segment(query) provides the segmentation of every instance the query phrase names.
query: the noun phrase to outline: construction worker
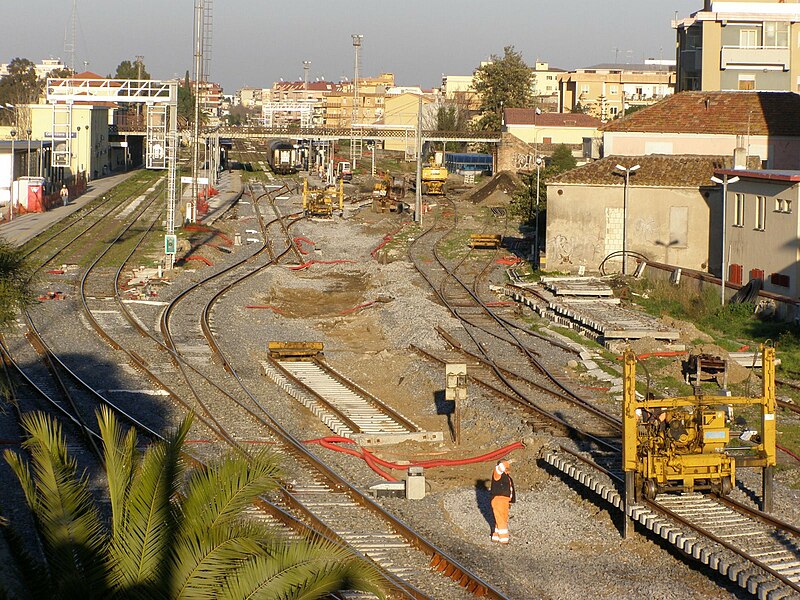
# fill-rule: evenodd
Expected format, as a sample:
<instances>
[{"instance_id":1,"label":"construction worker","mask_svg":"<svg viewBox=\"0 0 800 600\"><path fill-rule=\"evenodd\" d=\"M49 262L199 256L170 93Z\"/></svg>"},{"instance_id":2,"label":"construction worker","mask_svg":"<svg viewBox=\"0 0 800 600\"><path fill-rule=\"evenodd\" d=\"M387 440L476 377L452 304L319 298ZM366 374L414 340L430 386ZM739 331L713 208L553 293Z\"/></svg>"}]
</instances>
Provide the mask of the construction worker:
<instances>
[{"instance_id":1,"label":"construction worker","mask_svg":"<svg viewBox=\"0 0 800 600\"><path fill-rule=\"evenodd\" d=\"M497 463L492 473L491 486L491 505L495 521L495 525L491 540L503 544L508 544L510 539L508 525L510 504L515 502L514 484L509 474L511 461L505 458Z\"/></svg>"}]
</instances>

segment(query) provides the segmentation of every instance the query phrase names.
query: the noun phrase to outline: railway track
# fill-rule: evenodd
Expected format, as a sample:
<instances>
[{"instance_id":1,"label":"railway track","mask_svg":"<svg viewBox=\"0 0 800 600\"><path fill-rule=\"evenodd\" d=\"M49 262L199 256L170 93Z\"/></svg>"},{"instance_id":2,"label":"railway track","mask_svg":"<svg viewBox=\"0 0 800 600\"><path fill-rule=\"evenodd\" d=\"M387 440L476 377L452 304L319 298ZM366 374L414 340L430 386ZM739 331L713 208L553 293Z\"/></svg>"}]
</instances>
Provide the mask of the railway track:
<instances>
[{"instance_id":1,"label":"railway track","mask_svg":"<svg viewBox=\"0 0 800 600\"><path fill-rule=\"evenodd\" d=\"M540 374L545 368L506 326L501 334L486 332L487 317L475 322L476 309L471 309L464 319L469 297L488 314L492 312L479 297L477 286L480 276L474 276L472 286L456 271L463 261L449 264L436 254L436 246L455 229L455 217L451 229L435 224L416 239L430 235L436 240L427 247L443 273L437 276L430 275L420 254L409 253L415 265L453 315L465 322L476 351L467 350L465 344L442 331L451 347L471 361L470 378L493 394L534 410L538 419L550 419L550 431L557 435L567 435L580 443L590 440L591 444L583 447L594 456L592 461L574 453L566 459L563 452L544 451L543 461L595 494L683 552L720 573L760 598L800 598L800 547L797 529L736 501L697 494L677 496L663 495L639 505L625 507L618 489L623 480L613 471L619 469L620 456L618 439L622 422L616 417L605 413L564 386L558 385L558 392L548 385L542 386L527 374L519 372L519 360L514 368L501 366L485 335L479 338L474 332L483 330L495 341L502 339L524 355ZM531 397L521 389L523 384L531 385L537 393L568 402L600 419L610 436L587 435L586 422L581 417L554 418L552 404L545 408L540 400L530 402ZM463 292L456 295L444 293L446 278L461 286ZM418 353L442 364L448 360L415 347ZM549 384L556 383L556 377L545 372ZM507 320L489 316L498 324Z\"/></svg>"},{"instance_id":2,"label":"railway track","mask_svg":"<svg viewBox=\"0 0 800 600\"><path fill-rule=\"evenodd\" d=\"M382 570L393 597L442 598L478 596L502 598L502 594L419 536L318 461L303 445L258 407L258 399L245 390L236 397L200 375L198 367L181 355L179 344L160 343L154 354L152 332L146 324L154 320L129 312L130 305L121 301L118 282L125 263L132 258L133 250L116 269L97 269L98 257L83 277L84 313L95 329L112 348L123 353L124 359L156 385L155 392L167 394L177 404L194 395L196 401L207 403L212 391L220 400L200 406L190 401L184 407L197 413L194 437L201 439L209 434L221 442L194 447L195 460L206 460L228 445L244 449L249 440L271 445L283 456L293 477L267 505L261 518L288 521L296 529L301 522L306 529L346 544L357 554L368 558ZM237 412L222 414L220 403L240 402L242 398L250 403ZM97 394L96 401L124 411L121 406ZM131 419L153 432L153 428L138 420L139 415L132 411ZM158 303L135 305L140 309L148 307L159 308ZM60 350L50 349L51 356L58 357ZM181 365L181 370L170 366L171 362ZM87 389L93 389L93 383L85 382ZM187 382L181 384L180 370ZM85 413L87 409L81 408L76 412Z\"/></svg>"},{"instance_id":3,"label":"railway track","mask_svg":"<svg viewBox=\"0 0 800 600\"><path fill-rule=\"evenodd\" d=\"M545 427L571 431L580 438L604 450L617 450L620 444L611 438L619 435L618 423L571 390L545 367L535 351L520 339L523 333L508 324L506 318L500 318L481 296L478 289L487 269L493 262L494 254L471 270L470 281L457 271L465 264L470 253L466 254L459 260L446 260L438 247L457 230L457 213L454 207L447 207L453 218L448 222L439 217L430 228L417 237L409 249L409 255L416 269L436 292L441 302L465 325L464 330L470 339L462 341L442 331L451 347L478 362L477 368L483 372L473 380L485 386L490 376L495 380L493 388L515 398L517 405L536 417L533 423L544 423ZM523 368L529 372L514 377L510 374ZM475 351L466 351L467 344ZM440 363L442 358L434 357Z\"/></svg>"},{"instance_id":4,"label":"railway track","mask_svg":"<svg viewBox=\"0 0 800 600\"><path fill-rule=\"evenodd\" d=\"M765 513L728 499L698 494L660 494L653 500L625 507L623 496L617 491L623 480L619 474L562 447L560 451L550 449L543 451L542 460L610 505L687 556L691 557L761 599L800 598L800 530Z\"/></svg>"},{"instance_id":5,"label":"railway track","mask_svg":"<svg viewBox=\"0 0 800 600\"><path fill-rule=\"evenodd\" d=\"M309 360L286 360L270 359L261 363L266 375L315 414L337 435L351 439L360 445L371 446L410 440L425 442L443 441L443 433L425 431L405 417L317 359Z\"/></svg>"}]
</instances>

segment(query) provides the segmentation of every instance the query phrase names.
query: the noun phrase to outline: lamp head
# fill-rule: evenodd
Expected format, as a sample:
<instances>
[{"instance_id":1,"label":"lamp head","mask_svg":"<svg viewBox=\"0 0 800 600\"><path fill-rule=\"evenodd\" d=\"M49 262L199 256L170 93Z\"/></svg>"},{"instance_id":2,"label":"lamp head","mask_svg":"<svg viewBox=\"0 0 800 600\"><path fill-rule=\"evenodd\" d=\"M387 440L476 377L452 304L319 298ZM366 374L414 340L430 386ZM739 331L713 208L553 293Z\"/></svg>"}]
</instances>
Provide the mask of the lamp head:
<instances>
[{"instance_id":1,"label":"lamp head","mask_svg":"<svg viewBox=\"0 0 800 600\"><path fill-rule=\"evenodd\" d=\"M735 183L739 181L741 179L737 176L733 177L728 179L728 183Z\"/></svg>"},{"instance_id":2,"label":"lamp head","mask_svg":"<svg viewBox=\"0 0 800 600\"><path fill-rule=\"evenodd\" d=\"M639 169L641 165L637 164L633 166L628 169L632 172L633 172Z\"/></svg>"},{"instance_id":3,"label":"lamp head","mask_svg":"<svg viewBox=\"0 0 800 600\"><path fill-rule=\"evenodd\" d=\"M718 184L722 184L725 182L722 180L715 176L713 176L709 179L714 183Z\"/></svg>"},{"instance_id":4,"label":"lamp head","mask_svg":"<svg viewBox=\"0 0 800 600\"><path fill-rule=\"evenodd\" d=\"M626 171L627 169L621 165L618 164L614 167L617 169L621 171Z\"/></svg>"}]
</instances>

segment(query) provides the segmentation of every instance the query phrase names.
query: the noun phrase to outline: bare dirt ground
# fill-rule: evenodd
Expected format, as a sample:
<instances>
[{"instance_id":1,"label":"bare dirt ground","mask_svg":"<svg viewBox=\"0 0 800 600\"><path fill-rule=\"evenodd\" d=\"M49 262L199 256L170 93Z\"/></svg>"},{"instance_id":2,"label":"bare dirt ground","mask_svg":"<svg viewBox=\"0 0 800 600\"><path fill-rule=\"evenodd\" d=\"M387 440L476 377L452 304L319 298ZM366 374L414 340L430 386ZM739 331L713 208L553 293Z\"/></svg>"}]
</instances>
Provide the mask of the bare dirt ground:
<instances>
[{"instance_id":1,"label":"bare dirt ground","mask_svg":"<svg viewBox=\"0 0 800 600\"><path fill-rule=\"evenodd\" d=\"M427 430L444 432L445 443L427 444L409 442L371 449L381 458L400 463L430 459L475 457L520 440L526 443L525 449L514 451L514 475L521 500L513 510L511 547L499 548L489 541L491 516L486 488L493 461L425 471L428 495L420 502L382 498L382 503L513 598L566 598L581 594L594 598L724 598L748 596L710 573L703 572L646 534L622 541L617 516L546 470L538 460L540 448L553 440L534 431L523 415L475 388L461 410L462 445L456 446L451 437L453 419L440 400L445 374L410 350L411 343L444 352L445 344L432 330L437 324L453 331L461 327L438 302L424 280L409 266L403 244L388 247L377 260L369 254L388 233L395 232L408 220L407 216L374 213L366 207L340 220L304 224L302 234L316 242L316 259L346 259L353 262L281 273L251 301L276 307L275 314L261 319L304 339L324 340L327 362ZM365 487L382 480L356 459L338 457L351 478ZM487 208L460 202L458 213L470 227L485 227ZM505 275L499 270L492 278L501 282ZM509 228L506 221L496 223L500 231ZM492 197L493 205L502 205L502 199Z\"/></svg>"}]
</instances>

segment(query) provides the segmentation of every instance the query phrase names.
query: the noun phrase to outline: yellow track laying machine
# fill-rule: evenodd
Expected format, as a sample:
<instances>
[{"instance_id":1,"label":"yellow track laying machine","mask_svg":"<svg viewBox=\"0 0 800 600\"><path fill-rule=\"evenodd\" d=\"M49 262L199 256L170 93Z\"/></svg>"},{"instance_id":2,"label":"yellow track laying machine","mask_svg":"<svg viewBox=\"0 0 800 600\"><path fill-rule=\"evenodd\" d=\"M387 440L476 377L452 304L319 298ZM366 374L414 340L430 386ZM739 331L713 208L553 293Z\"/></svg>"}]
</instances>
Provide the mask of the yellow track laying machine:
<instances>
[{"instance_id":1,"label":"yellow track laying machine","mask_svg":"<svg viewBox=\"0 0 800 600\"><path fill-rule=\"evenodd\" d=\"M748 397L705 395L697 388L694 396L663 398L638 398L636 390L636 357L630 349L624 354L623 427L623 466L625 473L626 503L654 497L659 493L673 491L710 491L724 496L734 487L737 466L763 468L763 505L767 511L772 504L772 474L776 459L775 349L766 346L763 351L763 382L760 395ZM742 442L732 443L730 427L734 409L756 408L760 414L760 432L749 431L750 436L741 435Z\"/></svg>"}]
</instances>

